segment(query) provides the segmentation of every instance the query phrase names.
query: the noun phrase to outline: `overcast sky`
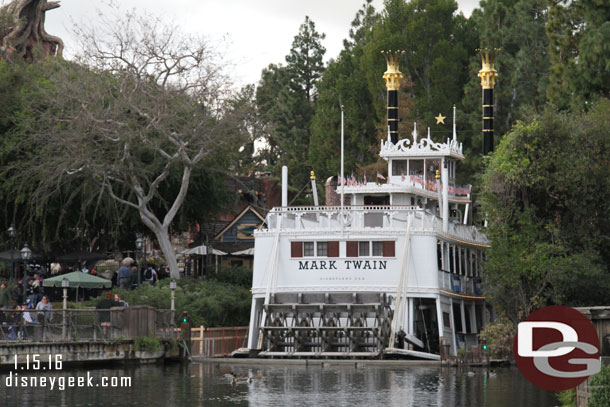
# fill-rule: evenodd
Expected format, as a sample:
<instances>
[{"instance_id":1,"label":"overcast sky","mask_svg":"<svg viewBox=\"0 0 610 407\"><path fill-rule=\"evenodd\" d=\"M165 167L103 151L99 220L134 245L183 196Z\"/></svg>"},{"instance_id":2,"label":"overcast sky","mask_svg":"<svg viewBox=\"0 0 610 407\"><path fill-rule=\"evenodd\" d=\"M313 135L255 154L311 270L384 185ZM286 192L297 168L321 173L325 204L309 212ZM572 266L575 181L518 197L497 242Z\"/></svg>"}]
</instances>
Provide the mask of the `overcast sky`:
<instances>
[{"instance_id":1,"label":"overcast sky","mask_svg":"<svg viewBox=\"0 0 610 407\"><path fill-rule=\"evenodd\" d=\"M126 9L134 8L148 11L182 27L185 32L205 35L213 39L228 37L227 54L236 65L233 81L239 84L253 83L258 81L262 69L271 63L283 63L285 55L289 52L293 38L307 15L316 23L317 31L327 34L323 44L327 50L326 60L337 56L343 45L343 39L347 37L350 24L363 2L362 0L164 0L120 0L121 8ZM103 10L102 1L82 0L61 0L61 8L47 12L46 32L63 38L66 46L65 56L69 58L75 51L75 45L71 32L73 21L82 24L95 23L98 14L97 10ZM461 10L467 17L478 5L478 0L457 0ZM383 0L374 0L373 4L378 11L382 8ZM8 0L0 0L1 5Z\"/></svg>"}]
</instances>

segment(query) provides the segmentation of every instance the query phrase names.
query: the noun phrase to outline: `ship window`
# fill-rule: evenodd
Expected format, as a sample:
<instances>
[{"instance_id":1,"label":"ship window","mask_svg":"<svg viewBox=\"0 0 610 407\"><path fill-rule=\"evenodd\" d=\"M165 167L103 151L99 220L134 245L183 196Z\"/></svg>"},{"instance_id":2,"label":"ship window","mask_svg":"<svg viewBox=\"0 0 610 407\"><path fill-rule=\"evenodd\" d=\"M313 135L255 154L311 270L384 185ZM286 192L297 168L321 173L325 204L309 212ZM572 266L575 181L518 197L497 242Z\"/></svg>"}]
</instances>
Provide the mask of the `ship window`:
<instances>
[{"instance_id":1,"label":"ship window","mask_svg":"<svg viewBox=\"0 0 610 407\"><path fill-rule=\"evenodd\" d=\"M383 242L379 241L375 241L373 242L372 243L372 255L375 256L383 256Z\"/></svg>"},{"instance_id":2,"label":"ship window","mask_svg":"<svg viewBox=\"0 0 610 407\"><path fill-rule=\"evenodd\" d=\"M358 243L359 251L359 255L360 257L369 256L370 254L370 242L366 241L362 241Z\"/></svg>"},{"instance_id":3,"label":"ship window","mask_svg":"<svg viewBox=\"0 0 610 407\"><path fill-rule=\"evenodd\" d=\"M317 256L320 257L327 257L328 252L327 249L327 242L317 242L316 245L317 245L316 250L317 248Z\"/></svg>"},{"instance_id":4,"label":"ship window","mask_svg":"<svg viewBox=\"0 0 610 407\"><path fill-rule=\"evenodd\" d=\"M349 257L358 257L358 242L354 241L347 241L346 244L346 256Z\"/></svg>"},{"instance_id":5,"label":"ship window","mask_svg":"<svg viewBox=\"0 0 610 407\"><path fill-rule=\"evenodd\" d=\"M424 170L424 164L423 160L410 160L409 167L409 169L410 175L421 176L423 176Z\"/></svg>"},{"instance_id":6,"label":"ship window","mask_svg":"<svg viewBox=\"0 0 610 407\"><path fill-rule=\"evenodd\" d=\"M313 257L314 255L314 242L304 242L303 245L303 256L306 257Z\"/></svg>"},{"instance_id":7,"label":"ship window","mask_svg":"<svg viewBox=\"0 0 610 407\"><path fill-rule=\"evenodd\" d=\"M392 163L392 175L397 176L404 175L408 175L408 160L393 160Z\"/></svg>"},{"instance_id":8,"label":"ship window","mask_svg":"<svg viewBox=\"0 0 610 407\"><path fill-rule=\"evenodd\" d=\"M446 312L443 312L443 323L444 327L449 328L451 328L450 319L450 314Z\"/></svg>"}]
</instances>

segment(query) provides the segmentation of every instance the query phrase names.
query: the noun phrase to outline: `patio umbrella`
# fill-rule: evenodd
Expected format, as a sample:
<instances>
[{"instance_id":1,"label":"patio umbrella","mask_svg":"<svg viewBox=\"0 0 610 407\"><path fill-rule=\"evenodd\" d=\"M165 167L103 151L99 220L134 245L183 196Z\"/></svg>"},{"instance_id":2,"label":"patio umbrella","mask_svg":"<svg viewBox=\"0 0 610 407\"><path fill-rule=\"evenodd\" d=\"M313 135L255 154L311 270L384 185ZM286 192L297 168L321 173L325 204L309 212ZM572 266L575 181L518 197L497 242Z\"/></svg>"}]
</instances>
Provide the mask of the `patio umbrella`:
<instances>
[{"instance_id":1,"label":"patio umbrella","mask_svg":"<svg viewBox=\"0 0 610 407\"><path fill-rule=\"evenodd\" d=\"M78 288L112 288L112 281L86 273L76 271L43 280L43 287L62 287L62 281L65 277L70 283L70 288L76 288L76 297L78 301Z\"/></svg>"}]
</instances>

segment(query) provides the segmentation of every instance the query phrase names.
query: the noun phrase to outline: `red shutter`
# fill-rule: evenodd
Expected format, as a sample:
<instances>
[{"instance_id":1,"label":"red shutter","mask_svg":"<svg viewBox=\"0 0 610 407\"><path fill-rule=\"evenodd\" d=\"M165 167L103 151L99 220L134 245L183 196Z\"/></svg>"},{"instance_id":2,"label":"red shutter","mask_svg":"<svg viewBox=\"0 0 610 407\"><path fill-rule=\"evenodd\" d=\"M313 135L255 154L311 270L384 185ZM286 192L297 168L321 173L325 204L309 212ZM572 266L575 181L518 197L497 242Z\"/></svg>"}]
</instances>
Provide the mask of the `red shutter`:
<instances>
[{"instance_id":1,"label":"red shutter","mask_svg":"<svg viewBox=\"0 0 610 407\"><path fill-rule=\"evenodd\" d=\"M346 244L346 256L349 257L358 257L358 242L356 241L347 241Z\"/></svg>"},{"instance_id":2,"label":"red shutter","mask_svg":"<svg viewBox=\"0 0 610 407\"><path fill-rule=\"evenodd\" d=\"M395 241L383 241L383 257L395 257Z\"/></svg>"},{"instance_id":3,"label":"red shutter","mask_svg":"<svg viewBox=\"0 0 610 407\"><path fill-rule=\"evenodd\" d=\"M331 241L327 242L327 257L339 257L339 242L337 241Z\"/></svg>"},{"instance_id":4,"label":"red shutter","mask_svg":"<svg viewBox=\"0 0 610 407\"><path fill-rule=\"evenodd\" d=\"M291 257L296 258L304 257L303 256L303 242L291 242Z\"/></svg>"}]
</instances>

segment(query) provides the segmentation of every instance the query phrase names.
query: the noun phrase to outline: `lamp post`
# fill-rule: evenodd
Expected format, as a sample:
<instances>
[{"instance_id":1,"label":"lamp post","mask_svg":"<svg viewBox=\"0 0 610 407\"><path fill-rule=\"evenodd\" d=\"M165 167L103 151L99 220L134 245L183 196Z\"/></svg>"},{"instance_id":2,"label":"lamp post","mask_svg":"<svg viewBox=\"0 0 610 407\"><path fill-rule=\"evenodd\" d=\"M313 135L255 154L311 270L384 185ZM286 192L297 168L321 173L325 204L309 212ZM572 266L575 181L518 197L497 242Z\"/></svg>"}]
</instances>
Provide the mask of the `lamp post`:
<instances>
[{"instance_id":1,"label":"lamp post","mask_svg":"<svg viewBox=\"0 0 610 407\"><path fill-rule=\"evenodd\" d=\"M11 280L16 278L15 271L15 259L13 258L14 254L13 250L15 249L15 245L14 243L16 235L16 231L12 225L8 228L7 232L9 236L11 243L11 264L12 266L10 278Z\"/></svg>"},{"instance_id":2,"label":"lamp post","mask_svg":"<svg viewBox=\"0 0 610 407\"><path fill-rule=\"evenodd\" d=\"M173 311L175 311L175 297L176 281L172 279L169 284L171 291L171 304L170 309Z\"/></svg>"},{"instance_id":3,"label":"lamp post","mask_svg":"<svg viewBox=\"0 0 610 407\"><path fill-rule=\"evenodd\" d=\"M137 267L138 285L142 284L141 283L140 262L141 251L143 247L145 241L143 236L140 232L136 235L137 237L135 242L136 248L136 259Z\"/></svg>"},{"instance_id":4,"label":"lamp post","mask_svg":"<svg viewBox=\"0 0 610 407\"><path fill-rule=\"evenodd\" d=\"M63 277L61 285L63 290L63 308L62 315L63 313L62 333L62 337L65 341L66 337L67 323L66 317L67 301L67 292L70 285L70 283L68 279Z\"/></svg>"},{"instance_id":5,"label":"lamp post","mask_svg":"<svg viewBox=\"0 0 610 407\"><path fill-rule=\"evenodd\" d=\"M23 261L24 265L24 276L28 278L27 269L27 263L32 257L32 252L27 243L26 243L22 249L20 251L21 257Z\"/></svg>"}]
</instances>

